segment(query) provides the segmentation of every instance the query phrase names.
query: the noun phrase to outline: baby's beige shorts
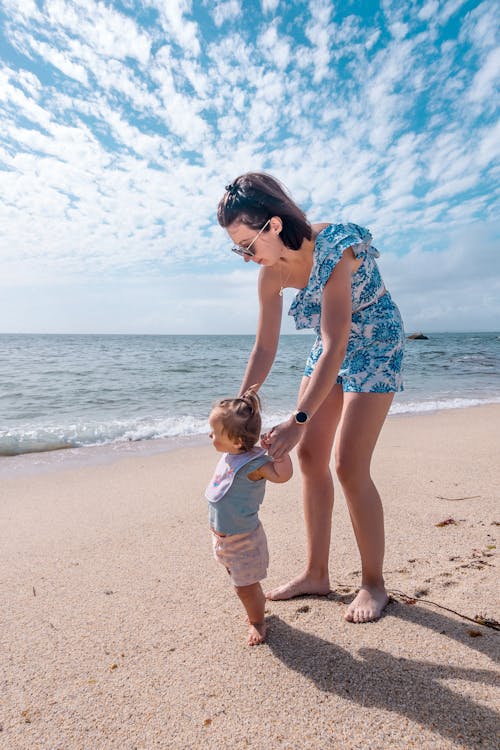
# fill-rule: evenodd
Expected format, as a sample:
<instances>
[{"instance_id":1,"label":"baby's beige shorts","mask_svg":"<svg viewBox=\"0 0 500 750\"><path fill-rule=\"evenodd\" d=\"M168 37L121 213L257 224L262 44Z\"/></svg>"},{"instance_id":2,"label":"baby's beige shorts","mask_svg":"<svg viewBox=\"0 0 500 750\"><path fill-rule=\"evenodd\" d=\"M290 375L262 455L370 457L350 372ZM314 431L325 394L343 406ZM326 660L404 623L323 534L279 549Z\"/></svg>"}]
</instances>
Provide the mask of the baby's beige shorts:
<instances>
[{"instance_id":1,"label":"baby's beige shorts","mask_svg":"<svg viewBox=\"0 0 500 750\"><path fill-rule=\"evenodd\" d=\"M224 565L230 575L233 584L238 587L250 585L266 578L269 558L267 539L262 525L260 521L255 530L241 534L220 536L212 531L214 558Z\"/></svg>"}]
</instances>

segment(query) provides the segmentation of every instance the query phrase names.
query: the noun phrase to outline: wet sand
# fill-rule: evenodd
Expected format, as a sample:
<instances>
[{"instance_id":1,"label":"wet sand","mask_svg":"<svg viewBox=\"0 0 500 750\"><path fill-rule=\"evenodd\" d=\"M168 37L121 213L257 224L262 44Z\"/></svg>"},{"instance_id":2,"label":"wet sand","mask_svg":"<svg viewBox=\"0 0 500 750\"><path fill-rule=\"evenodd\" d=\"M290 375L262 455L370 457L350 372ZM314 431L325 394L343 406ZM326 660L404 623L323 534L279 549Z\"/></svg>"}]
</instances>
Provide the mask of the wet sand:
<instances>
[{"instance_id":1,"label":"wet sand","mask_svg":"<svg viewBox=\"0 0 500 750\"><path fill-rule=\"evenodd\" d=\"M388 419L373 461L373 474L385 503L387 539L385 572L388 589L408 595L412 603L404 603L396 592L380 622L363 625L348 624L342 617L359 581L359 559L343 496L338 485L331 553L332 592L327 598L309 597L268 604L268 643L248 648L243 611L221 566L212 559L203 492L218 456L210 446L184 448L163 454L131 456L89 467L63 467L43 474L2 479L0 486L0 569L2 588L0 746L3 750L65 750L235 748L314 750L362 748L498 748L500 692L498 685L499 632L462 618L450 611L499 620L497 546L500 517L499 503L500 405ZM271 562L266 589L299 572L305 555L298 468L286 485L269 485L261 515L269 539Z\"/></svg>"}]
</instances>

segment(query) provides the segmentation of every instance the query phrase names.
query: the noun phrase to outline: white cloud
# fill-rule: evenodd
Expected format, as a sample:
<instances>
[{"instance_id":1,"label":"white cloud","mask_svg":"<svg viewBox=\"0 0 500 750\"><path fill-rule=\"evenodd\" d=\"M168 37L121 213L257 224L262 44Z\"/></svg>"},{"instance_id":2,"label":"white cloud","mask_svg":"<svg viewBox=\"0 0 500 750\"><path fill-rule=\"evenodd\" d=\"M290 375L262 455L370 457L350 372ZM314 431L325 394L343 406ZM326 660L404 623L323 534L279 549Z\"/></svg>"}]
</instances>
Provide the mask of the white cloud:
<instances>
[{"instance_id":1,"label":"white cloud","mask_svg":"<svg viewBox=\"0 0 500 750\"><path fill-rule=\"evenodd\" d=\"M468 99L473 102L479 101L484 102L490 98L494 100L499 94L500 66L500 47L490 51L484 63L473 79L468 94ZM492 108L496 108L495 101L491 101Z\"/></svg>"},{"instance_id":2,"label":"white cloud","mask_svg":"<svg viewBox=\"0 0 500 750\"><path fill-rule=\"evenodd\" d=\"M305 63L309 60L313 67L313 79L315 83L320 83L327 75L329 70L331 33L330 24L330 18L332 10L332 6L328 0L310 0L309 5L309 10L311 15L311 19L306 26L305 33L307 37L313 46L309 54L302 52Z\"/></svg>"},{"instance_id":3,"label":"white cloud","mask_svg":"<svg viewBox=\"0 0 500 750\"><path fill-rule=\"evenodd\" d=\"M38 22L42 19L42 15L39 10L35 0L25 0L21 3L17 0L3 0L3 7L6 13L8 13L10 18L15 20L16 22L25 23L31 20L34 20Z\"/></svg>"},{"instance_id":4,"label":"white cloud","mask_svg":"<svg viewBox=\"0 0 500 750\"><path fill-rule=\"evenodd\" d=\"M284 70L290 61L291 57L291 45L287 38L278 34L276 23L272 23L262 33L258 42L267 58L280 70Z\"/></svg>"},{"instance_id":5,"label":"white cloud","mask_svg":"<svg viewBox=\"0 0 500 750\"><path fill-rule=\"evenodd\" d=\"M492 0L485 0L478 5L466 15L460 30L459 38L463 41L468 40L473 44L477 52L481 54L497 46L498 24L498 11L496 3Z\"/></svg>"},{"instance_id":6,"label":"white cloud","mask_svg":"<svg viewBox=\"0 0 500 750\"><path fill-rule=\"evenodd\" d=\"M434 18L439 7L439 3L438 0L428 0L418 13L418 16L421 20L426 21Z\"/></svg>"},{"instance_id":7,"label":"white cloud","mask_svg":"<svg viewBox=\"0 0 500 750\"><path fill-rule=\"evenodd\" d=\"M407 36L409 29L408 24L404 23L398 21L390 25L390 31L392 35L395 39L399 41L403 39Z\"/></svg>"},{"instance_id":8,"label":"white cloud","mask_svg":"<svg viewBox=\"0 0 500 750\"><path fill-rule=\"evenodd\" d=\"M51 115L42 107L36 102L40 94L41 84L35 76L30 82L31 90L23 91L16 85L16 82L21 85L26 84L26 76L21 77L16 81L16 72L8 68L0 69L0 101L3 101L5 106L9 108L14 116L21 114L30 121L43 127L47 127L51 120Z\"/></svg>"},{"instance_id":9,"label":"white cloud","mask_svg":"<svg viewBox=\"0 0 500 750\"><path fill-rule=\"evenodd\" d=\"M60 30L65 29L70 33L70 37L75 35L84 39L97 55L113 58L135 57L143 66L147 64L150 55L151 41L146 34L139 31L136 23L129 17L122 14L102 2L94 2L94 0L80 0L77 4L63 0L46 0L44 7L48 20L52 26Z\"/></svg>"},{"instance_id":10,"label":"white cloud","mask_svg":"<svg viewBox=\"0 0 500 750\"><path fill-rule=\"evenodd\" d=\"M145 0L146 4L154 8L158 11L160 24L169 39L173 40L180 45L185 55L196 57L200 54L199 30L197 24L193 21L185 17L192 12L192 4L191 0L159 0Z\"/></svg>"},{"instance_id":11,"label":"white cloud","mask_svg":"<svg viewBox=\"0 0 500 750\"><path fill-rule=\"evenodd\" d=\"M88 77L85 68L81 65L70 60L67 54L58 50L43 42L32 39L31 44L32 50L49 62L55 67L59 69L63 74L76 80L86 86L88 85Z\"/></svg>"},{"instance_id":12,"label":"white cloud","mask_svg":"<svg viewBox=\"0 0 500 750\"><path fill-rule=\"evenodd\" d=\"M376 44L380 37L380 33L381 33L379 29L376 30L370 33L365 43L366 49L371 50L375 44Z\"/></svg>"},{"instance_id":13,"label":"white cloud","mask_svg":"<svg viewBox=\"0 0 500 750\"><path fill-rule=\"evenodd\" d=\"M430 202L459 195L477 184L478 176L476 175L469 175L445 183L426 194L426 201Z\"/></svg>"},{"instance_id":14,"label":"white cloud","mask_svg":"<svg viewBox=\"0 0 500 750\"><path fill-rule=\"evenodd\" d=\"M439 15L439 20L441 24L445 24L450 18L453 15L466 3L466 0L449 0L444 3Z\"/></svg>"},{"instance_id":15,"label":"white cloud","mask_svg":"<svg viewBox=\"0 0 500 750\"><path fill-rule=\"evenodd\" d=\"M478 166L483 168L495 162L500 156L500 120L492 126L485 128L480 133L478 138L477 157Z\"/></svg>"},{"instance_id":16,"label":"white cloud","mask_svg":"<svg viewBox=\"0 0 500 750\"><path fill-rule=\"evenodd\" d=\"M276 11L278 7L280 0L261 0L261 5L263 13L272 13Z\"/></svg>"},{"instance_id":17,"label":"white cloud","mask_svg":"<svg viewBox=\"0 0 500 750\"><path fill-rule=\"evenodd\" d=\"M214 19L214 21L217 27L221 27L225 22L237 19L242 14L241 3L237 0L223 0L214 3L211 9Z\"/></svg>"}]
</instances>

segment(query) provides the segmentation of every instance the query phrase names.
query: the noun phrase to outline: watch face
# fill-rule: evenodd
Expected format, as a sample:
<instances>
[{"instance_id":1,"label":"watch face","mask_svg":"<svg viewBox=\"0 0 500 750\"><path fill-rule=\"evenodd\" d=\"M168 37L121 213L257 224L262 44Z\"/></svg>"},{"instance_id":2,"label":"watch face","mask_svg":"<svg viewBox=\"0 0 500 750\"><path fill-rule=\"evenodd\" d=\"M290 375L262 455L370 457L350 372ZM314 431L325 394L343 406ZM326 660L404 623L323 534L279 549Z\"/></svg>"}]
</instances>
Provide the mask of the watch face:
<instances>
[{"instance_id":1,"label":"watch face","mask_svg":"<svg viewBox=\"0 0 500 750\"><path fill-rule=\"evenodd\" d=\"M301 424L305 423L307 421L308 417L307 413L302 411L298 411L295 415L295 421Z\"/></svg>"}]
</instances>

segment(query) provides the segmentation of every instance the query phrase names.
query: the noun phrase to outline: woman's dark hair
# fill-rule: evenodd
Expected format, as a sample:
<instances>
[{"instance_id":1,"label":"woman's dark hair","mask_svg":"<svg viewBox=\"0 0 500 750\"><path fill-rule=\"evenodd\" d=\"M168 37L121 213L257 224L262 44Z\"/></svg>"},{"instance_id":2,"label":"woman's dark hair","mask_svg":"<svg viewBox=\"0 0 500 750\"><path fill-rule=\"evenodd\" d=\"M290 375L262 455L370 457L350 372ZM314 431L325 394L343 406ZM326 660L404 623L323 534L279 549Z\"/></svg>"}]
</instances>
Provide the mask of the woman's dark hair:
<instances>
[{"instance_id":1,"label":"woman's dark hair","mask_svg":"<svg viewBox=\"0 0 500 750\"><path fill-rule=\"evenodd\" d=\"M227 398L217 402L214 406L214 410L218 412L218 417L224 431L231 441L241 441L242 449L249 452L260 438L261 425L260 400L256 390L258 385L251 386L240 398Z\"/></svg>"},{"instance_id":2,"label":"woman's dark hair","mask_svg":"<svg viewBox=\"0 0 500 750\"><path fill-rule=\"evenodd\" d=\"M250 172L239 176L230 184L226 186L226 191L219 203L217 213L217 218L220 225L225 228L238 221L254 229L261 229L267 220L275 216L281 217L283 227L280 236L285 246L292 250L299 250L304 239L311 239L312 235L311 226L304 212L298 207L287 193L283 185L277 179L266 173Z\"/></svg>"}]
</instances>

